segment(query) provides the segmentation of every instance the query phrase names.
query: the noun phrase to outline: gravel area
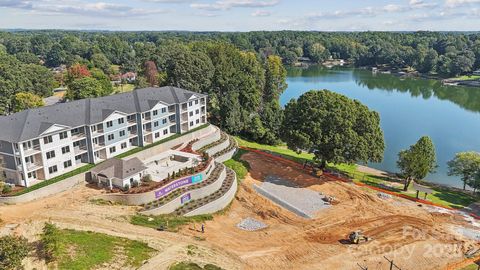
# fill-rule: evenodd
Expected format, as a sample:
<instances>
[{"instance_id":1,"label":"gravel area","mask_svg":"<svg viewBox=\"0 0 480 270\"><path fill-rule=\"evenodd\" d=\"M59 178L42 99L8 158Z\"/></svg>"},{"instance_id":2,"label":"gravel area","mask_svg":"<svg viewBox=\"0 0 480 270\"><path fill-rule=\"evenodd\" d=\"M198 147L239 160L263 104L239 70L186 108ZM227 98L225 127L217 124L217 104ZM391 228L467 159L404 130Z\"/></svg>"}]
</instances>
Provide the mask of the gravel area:
<instances>
[{"instance_id":1,"label":"gravel area","mask_svg":"<svg viewBox=\"0 0 480 270\"><path fill-rule=\"evenodd\" d=\"M459 233L468 238L478 241L480 241L480 231L478 230L461 227L457 227L456 230Z\"/></svg>"},{"instance_id":2,"label":"gravel area","mask_svg":"<svg viewBox=\"0 0 480 270\"><path fill-rule=\"evenodd\" d=\"M251 218L247 218L242 220L241 221L241 222L237 224L237 227L243 230L248 231L254 231L263 229L268 227L269 226L255 219Z\"/></svg>"},{"instance_id":3,"label":"gravel area","mask_svg":"<svg viewBox=\"0 0 480 270\"><path fill-rule=\"evenodd\" d=\"M271 196L279 200L282 204L291 206L296 209L295 213L299 212L303 213L305 217L313 218L318 211L330 207L330 204L326 203L323 199L325 196L318 192L306 188L302 188L287 180L273 175L268 175L265 179L260 188Z\"/></svg>"}]
</instances>

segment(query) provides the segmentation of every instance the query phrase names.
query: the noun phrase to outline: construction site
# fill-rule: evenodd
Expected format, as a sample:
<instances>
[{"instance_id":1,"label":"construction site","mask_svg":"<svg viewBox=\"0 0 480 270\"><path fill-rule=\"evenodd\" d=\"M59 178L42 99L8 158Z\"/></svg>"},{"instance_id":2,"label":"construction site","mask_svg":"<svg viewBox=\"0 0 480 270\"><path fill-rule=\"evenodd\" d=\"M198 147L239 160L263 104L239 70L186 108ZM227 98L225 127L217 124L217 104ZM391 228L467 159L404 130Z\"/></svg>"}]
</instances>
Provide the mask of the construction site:
<instances>
[{"instance_id":1,"label":"construction site","mask_svg":"<svg viewBox=\"0 0 480 270\"><path fill-rule=\"evenodd\" d=\"M463 269L466 258L478 256L480 224L457 211L450 211L394 197L325 176L317 177L299 168L254 152L247 152L240 158L249 165L249 173L240 184L235 198L229 207L219 213L214 214L213 219L204 223L204 232L197 230L199 224L184 225L178 232L161 231L131 224L128 220L139 210L138 206L93 203L91 199L105 191L79 186L53 196L27 203L0 206L1 226L0 234L13 233L35 240L41 231L44 221L50 221L63 228L97 232L115 236L144 241L158 252L139 269L168 269L174 262L189 261L201 264L212 263L224 269L386 269ZM45 262L32 256L24 265L26 269L47 269ZM113 263L102 269L125 269ZM196 247L196 252L187 252L188 247Z\"/></svg>"}]
</instances>

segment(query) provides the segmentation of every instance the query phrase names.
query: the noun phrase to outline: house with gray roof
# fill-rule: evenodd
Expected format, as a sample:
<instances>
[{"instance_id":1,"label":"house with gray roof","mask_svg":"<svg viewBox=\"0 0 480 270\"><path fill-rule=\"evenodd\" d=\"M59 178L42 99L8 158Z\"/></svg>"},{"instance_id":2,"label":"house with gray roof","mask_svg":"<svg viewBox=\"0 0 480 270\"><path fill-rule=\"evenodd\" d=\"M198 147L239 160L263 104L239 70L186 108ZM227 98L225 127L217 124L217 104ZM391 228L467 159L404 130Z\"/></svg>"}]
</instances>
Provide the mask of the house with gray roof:
<instances>
[{"instance_id":1,"label":"house with gray roof","mask_svg":"<svg viewBox=\"0 0 480 270\"><path fill-rule=\"evenodd\" d=\"M137 147L154 143L175 134L187 132L207 122L206 95L174 87L167 87L138 89L130 92L96 98L92 98L57 104L23 111L10 115L0 117L0 167L4 178L8 182L24 186L29 186L36 183L65 173L88 163L98 163Z\"/></svg>"},{"instance_id":2,"label":"house with gray roof","mask_svg":"<svg viewBox=\"0 0 480 270\"><path fill-rule=\"evenodd\" d=\"M145 171L147 168L144 163L137 158L133 158L128 160L124 160L115 158L111 158L95 167L91 171L93 182L95 182L100 186L107 187L110 189L114 188L112 187L123 188L127 186L130 187L134 184L134 182L140 183L141 179L145 174Z\"/></svg>"}]
</instances>

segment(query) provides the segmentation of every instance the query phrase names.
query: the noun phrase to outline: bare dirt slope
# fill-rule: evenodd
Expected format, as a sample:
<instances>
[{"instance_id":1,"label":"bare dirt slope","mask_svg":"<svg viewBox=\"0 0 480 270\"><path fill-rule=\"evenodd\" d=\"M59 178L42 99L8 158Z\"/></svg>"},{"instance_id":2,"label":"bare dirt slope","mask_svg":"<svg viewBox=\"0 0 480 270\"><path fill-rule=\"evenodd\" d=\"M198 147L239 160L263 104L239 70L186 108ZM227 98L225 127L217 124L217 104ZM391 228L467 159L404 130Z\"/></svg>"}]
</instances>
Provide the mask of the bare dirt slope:
<instances>
[{"instance_id":1,"label":"bare dirt slope","mask_svg":"<svg viewBox=\"0 0 480 270\"><path fill-rule=\"evenodd\" d=\"M167 269L169 265L177 261L191 260L201 264L206 263L213 263L227 269L240 269L241 265L239 258L220 248L204 241L196 241L192 237L168 232L159 232L154 229L131 225L128 220L128 216L135 214L136 208L116 205L96 205L88 200L101 192L84 186L80 186L71 190L43 199L27 203L15 205L6 205L0 206L0 214L3 224L0 224L0 235L11 233L24 236L33 242L37 240L45 221L51 221L60 227L81 230L88 230L126 238L140 240L148 243L152 247L159 251L157 255L149 260L141 269ZM44 261L32 257L25 262L25 269L47 269ZM187 249L189 245L196 245L201 252L197 255L187 255Z\"/></svg>"},{"instance_id":2,"label":"bare dirt slope","mask_svg":"<svg viewBox=\"0 0 480 270\"><path fill-rule=\"evenodd\" d=\"M392 259L403 269L441 269L450 263L462 260L464 253L478 243L455 234L450 227L454 224L468 226L462 219L449 214L431 213L413 203L400 199L392 199L384 200L377 197L375 193L350 184L315 178L298 170L254 153L249 153L241 157L251 165L250 174L242 184L235 200L225 215L216 217L213 221L207 223L205 236L208 242L218 245L240 257L245 264L245 269L360 269L357 263L370 269L388 269L388 263L382 256ZM299 217L258 195L252 188L252 184L260 182L265 176L273 174L292 181L301 187L312 189L337 198L340 202L331 208L319 212L315 219L310 220ZM254 232L242 231L235 226L242 219L248 217L256 218L269 225L266 229ZM345 242L347 235L354 230L361 230L374 240L361 245L350 245ZM184 234L189 234L190 230L184 230Z\"/></svg>"}]
</instances>

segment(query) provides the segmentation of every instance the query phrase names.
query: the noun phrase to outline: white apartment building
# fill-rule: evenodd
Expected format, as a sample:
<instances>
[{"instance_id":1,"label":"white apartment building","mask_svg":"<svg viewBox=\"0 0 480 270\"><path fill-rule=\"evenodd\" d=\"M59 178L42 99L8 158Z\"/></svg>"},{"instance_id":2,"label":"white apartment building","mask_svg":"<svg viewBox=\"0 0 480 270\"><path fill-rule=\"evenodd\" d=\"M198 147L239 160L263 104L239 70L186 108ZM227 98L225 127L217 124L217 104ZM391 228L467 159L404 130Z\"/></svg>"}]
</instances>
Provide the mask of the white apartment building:
<instances>
[{"instance_id":1,"label":"white apartment building","mask_svg":"<svg viewBox=\"0 0 480 270\"><path fill-rule=\"evenodd\" d=\"M103 97L87 99L27 110L0 118L0 170L5 181L19 185L26 186L64 174L88 163L98 163L137 147L158 142L176 133L184 133L207 122L206 95L174 87L136 89L132 92Z\"/></svg>"}]
</instances>

